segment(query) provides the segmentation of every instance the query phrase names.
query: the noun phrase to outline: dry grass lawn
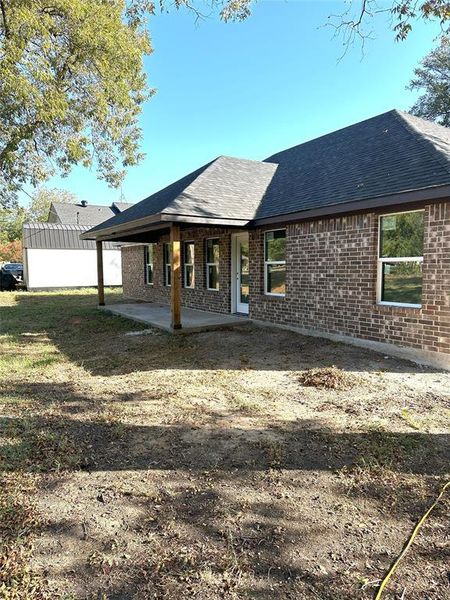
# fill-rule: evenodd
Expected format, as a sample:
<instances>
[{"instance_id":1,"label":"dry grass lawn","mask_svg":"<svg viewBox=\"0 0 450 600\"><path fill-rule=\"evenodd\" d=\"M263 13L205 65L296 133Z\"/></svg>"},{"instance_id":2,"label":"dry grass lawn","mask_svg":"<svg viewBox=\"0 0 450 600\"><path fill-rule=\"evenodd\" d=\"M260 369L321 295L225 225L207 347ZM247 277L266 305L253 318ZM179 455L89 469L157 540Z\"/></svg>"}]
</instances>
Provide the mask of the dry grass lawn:
<instances>
[{"instance_id":1,"label":"dry grass lawn","mask_svg":"<svg viewBox=\"0 0 450 600\"><path fill-rule=\"evenodd\" d=\"M145 327L97 310L93 290L67 293L1 293L0 299L0 598L8 600L68 599L303 599L344 600L372 598L381 578L402 548L419 516L424 512L448 477L450 396L450 375L364 350L276 330L248 327L176 337L153 329L134 336ZM441 600L448 595L448 498L435 509L386 590L384 598ZM121 299L116 292L107 301Z\"/></svg>"}]
</instances>

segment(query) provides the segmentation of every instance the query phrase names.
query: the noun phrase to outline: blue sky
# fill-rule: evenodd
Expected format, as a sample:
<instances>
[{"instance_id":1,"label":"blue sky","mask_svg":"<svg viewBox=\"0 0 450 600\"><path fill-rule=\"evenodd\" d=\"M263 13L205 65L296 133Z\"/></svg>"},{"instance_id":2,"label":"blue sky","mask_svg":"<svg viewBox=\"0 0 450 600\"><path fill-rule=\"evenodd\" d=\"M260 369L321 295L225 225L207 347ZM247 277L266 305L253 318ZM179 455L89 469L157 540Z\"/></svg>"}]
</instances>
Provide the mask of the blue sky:
<instances>
[{"instance_id":1,"label":"blue sky","mask_svg":"<svg viewBox=\"0 0 450 600\"><path fill-rule=\"evenodd\" d=\"M149 24L155 52L145 61L150 85L158 92L146 105L142 115L144 162L129 171L122 188L126 201L136 202L221 154L260 160L280 150L394 108L408 110L416 95L405 89L418 62L435 44L437 26L418 23L406 42L396 43L385 16L379 18L374 31L374 40L367 41L364 58L358 44L351 48L341 61L342 42L333 38L332 30L324 26L329 14L342 11L343 2L284 0L260 0L249 19L242 23L221 23L217 16L197 22L191 13L185 10L154 16ZM119 199L120 193L96 178L95 172L77 167L68 178L53 177L46 185L71 190L80 198L96 204L106 204Z\"/></svg>"}]
</instances>

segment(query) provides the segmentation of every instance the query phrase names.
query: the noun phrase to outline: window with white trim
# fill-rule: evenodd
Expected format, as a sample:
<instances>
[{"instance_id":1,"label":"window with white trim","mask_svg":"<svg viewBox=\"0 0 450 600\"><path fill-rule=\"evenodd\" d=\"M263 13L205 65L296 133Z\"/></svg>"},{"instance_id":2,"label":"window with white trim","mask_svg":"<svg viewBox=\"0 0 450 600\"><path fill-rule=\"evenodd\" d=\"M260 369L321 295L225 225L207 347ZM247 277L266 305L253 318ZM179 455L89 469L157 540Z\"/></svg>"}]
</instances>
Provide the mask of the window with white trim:
<instances>
[{"instance_id":1,"label":"window with white trim","mask_svg":"<svg viewBox=\"0 0 450 600\"><path fill-rule=\"evenodd\" d=\"M153 285L154 261L154 248L155 244L152 243L145 246L144 252L145 254L145 280L147 285Z\"/></svg>"},{"instance_id":2,"label":"window with white trim","mask_svg":"<svg viewBox=\"0 0 450 600\"><path fill-rule=\"evenodd\" d=\"M171 279L172 257L172 248L170 243L163 243L163 257L164 279L164 285L171 287Z\"/></svg>"},{"instance_id":3,"label":"window with white trim","mask_svg":"<svg viewBox=\"0 0 450 600\"><path fill-rule=\"evenodd\" d=\"M264 240L264 283L266 295L281 296L285 296L286 278L286 230L265 231Z\"/></svg>"},{"instance_id":4,"label":"window with white trim","mask_svg":"<svg viewBox=\"0 0 450 600\"><path fill-rule=\"evenodd\" d=\"M185 241L184 244L184 253L183 251L184 259L184 288L195 288L194 259L194 241Z\"/></svg>"},{"instance_id":5,"label":"window with white trim","mask_svg":"<svg viewBox=\"0 0 450 600\"><path fill-rule=\"evenodd\" d=\"M378 291L377 299L380 304L397 305L415 307L420 307L422 303L422 272L424 228L424 211L412 211L380 216L379 221Z\"/></svg>"},{"instance_id":6,"label":"window with white trim","mask_svg":"<svg viewBox=\"0 0 450 600\"><path fill-rule=\"evenodd\" d=\"M207 290L219 290L219 256L220 258L219 242L219 238L211 238L206 240L206 274Z\"/></svg>"}]
</instances>

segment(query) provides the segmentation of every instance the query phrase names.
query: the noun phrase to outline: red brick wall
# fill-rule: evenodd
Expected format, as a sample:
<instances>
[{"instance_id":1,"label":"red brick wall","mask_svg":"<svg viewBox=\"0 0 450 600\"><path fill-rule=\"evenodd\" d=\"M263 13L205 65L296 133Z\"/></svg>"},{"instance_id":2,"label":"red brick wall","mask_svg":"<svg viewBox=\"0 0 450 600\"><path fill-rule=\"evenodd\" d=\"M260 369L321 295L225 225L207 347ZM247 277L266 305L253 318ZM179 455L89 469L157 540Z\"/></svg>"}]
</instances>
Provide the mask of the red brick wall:
<instances>
[{"instance_id":1,"label":"red brick wall","mask_svg":"<svg viewBox=\"0 0 450 600\"><path fill-rule=\"evenodd\" d=\"M279 324L291 325L328 334L344 335L419 349L450 354L450 202L425 206L425 229L423 275L423 305L421 309L380 306L376 304L378 215L374 213L287 224L286 294L285 298L266 296L264 292L263 229L250 230L250 317ZM231 230L198 228L182 230L182 239L195 241L195 290L182 289L182 302L184 306L225 313L230 312ZM162 243L156 246L153 287L144 283L144 246L124 247L123 252L123 279L124 293L127 297L164 303L169 303L170 289L163 285ZM207 237L220 237L220 292L208 291L205 284L205 241ZM165 236L160 242L169 241Z\"/></svg>"},{"instance_id":2,"label":"red brick wall","mask_svg":"<svg viewBox=\"0 0 450 600\"><path fill-rule=\"evenodd\" d=\"M194 228L181 231L182 241L194 241L195 255L195 289L182 288L182 306L223 313L229 313L231 303L230 276L231 253L231 234L229 230L210 228ZM154 282L152 286L145 283L144 255L144 246L127 246L122 249L122 271L124 296L130 298L167 304L170 300L170 287L164 286L163 263L163 243L170 241L168 235L161 237L155 246L154 269ZM206 289L205 244L205 239L212 238L219 238L220 257L219 268L219 291Z\"/></svg>"},{"instance_id":3,"label":"red brick wall","mask_svg":"<svg viewBox=\"0 0 450 600\"><path fill-rule=\"evenodd\" d=\"M295 326L332 334L344 335L426 350L450 353L450 202L425 206L425 229L423 275L423 304L421 309L381 306L376 304L378 215L373 213L289 224L287 228L286 295L282 298L264 295L263 258L263 230L255 230L250 233L250 316L257 319Z\"/></svg>"}]
</instances>

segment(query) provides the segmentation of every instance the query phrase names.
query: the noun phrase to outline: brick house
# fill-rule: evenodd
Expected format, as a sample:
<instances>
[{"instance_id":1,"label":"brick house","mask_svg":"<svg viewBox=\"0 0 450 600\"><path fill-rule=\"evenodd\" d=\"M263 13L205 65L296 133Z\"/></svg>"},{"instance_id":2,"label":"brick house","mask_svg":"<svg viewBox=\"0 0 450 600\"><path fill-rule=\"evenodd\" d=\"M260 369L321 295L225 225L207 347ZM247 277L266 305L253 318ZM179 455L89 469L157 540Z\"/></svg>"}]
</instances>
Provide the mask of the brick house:
<instances>
[{"instance_id":1,"label":"brick house","mask_svg":"<svg viewBox=\"0 0 450 600\"><path fill-rule=\"evenodd\" d=\"M450 130L396 110L391 111L278 153L261 162L222 156L82 235L83 239L96 239L99 252L103 241L119 240L125 244L122 250L123 288L125 297L144 301L171 304L174 329L180 327L180 306L217 312L247 314L253 320L289 327L306 333L359 344L439 366L450 366Z\"/></svg>"}]
</instances>

